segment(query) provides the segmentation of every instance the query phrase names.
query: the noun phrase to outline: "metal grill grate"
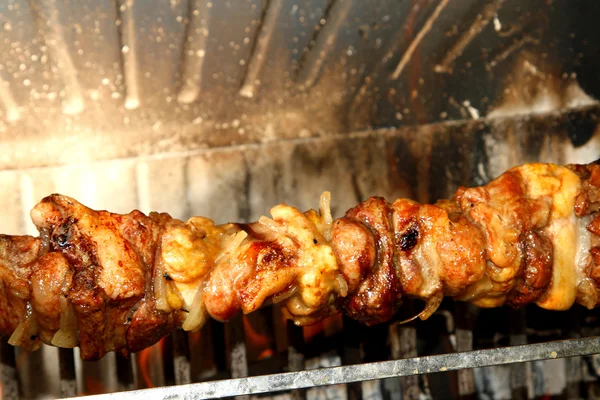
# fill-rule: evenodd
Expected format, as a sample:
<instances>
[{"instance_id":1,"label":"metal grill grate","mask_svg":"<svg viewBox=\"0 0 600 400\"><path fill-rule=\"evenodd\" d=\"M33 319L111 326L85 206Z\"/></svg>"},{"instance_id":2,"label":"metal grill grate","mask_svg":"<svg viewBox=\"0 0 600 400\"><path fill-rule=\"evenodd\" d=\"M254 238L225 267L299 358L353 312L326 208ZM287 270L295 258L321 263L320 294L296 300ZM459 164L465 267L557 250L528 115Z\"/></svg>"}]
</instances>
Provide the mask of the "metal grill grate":
<instances>
[{"instance_id":1,"label":"metal grill grate","mask_svg":"<svg viewBox=\"0 0 600 400\"><path fill-rule=\"evenodd\" d=\"M328 385L345 384L353 382L365 382L376 379L393 378L435 372L526 362L596 354L600 353L600 338L587 338L528 345L433 356L375 363L369 363L353 366L331 367L305 371L255 377L234 379L179 386L121 393L120 397L135 399L151 396L155 398L221 398L231 396L246 396L251 394L270 393L303 388L313 388ZM110 398L110 396L96 396L89 399L99 399Z\"/></svg>"},{"instance_id":2,"label":"metal grill grate","mask_svg":"<svg viewBox=\"0 0 600 400\"><path fill-rule=\"evenodd\" d=\"M594 337L554 341L559 338L600 332L593 314L577 309L562 315L555 325L535 329L536 318L543 322L548 316L536 316L535 309L527 311L534 324L525 324L523 311L502 312L469 320L467 307L460 305L455 311L447 308L437 313L428 321L405 326L394 323L369 329L347 319L335 329L327 328L307 333L292 325L262 327L283 330L284 343L271 343L267 357L247 356L256 352L248 338L256 339L256 327L251 328L240 316L226 325L211 323L198 334L175 333L154 347L130 358L112 354L114 370L82 369L73 350L63 349L58 350L60 374L58 398L107 393L127 394L128 398L173 398L215 398L237 396L242 399L261 394L276 399L387 399L402 395L403 399L434 398L468 398L485 393L498 397L529 399L547 395L593 398L600 388L600 338ZM24 370L20 371L14 347L2 344L2 397L7 399L44 397L49 394L37 393L33 387L22 388ZM488 330L497 332L491 338L473 321L482 319ZM559 330L564 321L571 321L577 329ZM151 368L161 369L162 379L155 380ZM148 357L150 353L158 350L162 357ZM498 320L495 325L488 323L487 318ZM510 329L501 326L510 319ZM137 388L147 388L140 391L128 392ZM265 309L260 312L272 312L277 310ZM502 330L509 337L501 337ZM222 340L210 340L216 336ZM212 353L206 351L210 345Z\"/></svg>"}]
</instances>

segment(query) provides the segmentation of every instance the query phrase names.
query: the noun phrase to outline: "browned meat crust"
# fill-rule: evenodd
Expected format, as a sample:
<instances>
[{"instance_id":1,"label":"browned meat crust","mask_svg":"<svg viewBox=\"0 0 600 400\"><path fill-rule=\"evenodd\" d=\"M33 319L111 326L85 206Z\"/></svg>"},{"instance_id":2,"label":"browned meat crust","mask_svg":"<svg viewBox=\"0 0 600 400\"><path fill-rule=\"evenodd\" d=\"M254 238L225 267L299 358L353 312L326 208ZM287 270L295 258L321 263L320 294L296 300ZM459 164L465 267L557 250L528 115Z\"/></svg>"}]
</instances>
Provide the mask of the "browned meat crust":
<instances>
[{"instance_id":1,"label":"browned meat crust","mask_svg":"<svg viewBox=\"0 0 600 400\"><path fill-rule=\"evenodd\" d=\"M319 212L311 210L304 213L284 204L271 209L272 216L247 225L231 224L216 226L207 218L195 217L184 223L164 214L152 213L147 216L137 211L124 215L92 210L65 196L52 195L42 200L32 211L32 219L40 231L40 237L0 236L0 332L11 336L10 343L34 349L41 342L63 347L80 346L82 359L98 359L109 351L135 352L151 345L174 329L198 330L209 316L224 322L240 311L248 314L268 302L281 303L285 314L299 324L309 324L338 311L369 325L392 319L405 297L422 299L428 304L419 317L426 318L434 312L444 295L490 308L504 304L517 307L534 302L547 309L564 310L576 301L590 308L600 303L600 219L600 166L595 164L563 167L547 164L530 164L512 169L483 187L459 189L453 200L443 200L428 206L403 198L390 203L378 197L368 199L334 221L329 212L327 195L323 197Z\"/></svg>"},{"instance_id":2,"label":"browned meat crust","mask_svg":"<svg viewBox=\"0 0 600 400\"><path fill-rule=\"evenodd\" d=\"M508 296L507 303L512 306L517 307L525 305L537 299L544 291L551 281L552 275L552 255L553 251L551 241L547 238L534 231L527 231L521 241L524 248L524 255L520 272L517 278L517 283Z\"/></svg>"},{"instance_id":3,"label":"browned meat crust","mask_svg":"<svg viewBox=\"0 0 600 400\"><path fill-rule=\"evenodd\" d=\"M388 203L382 198L371 198L345 213L347 218L363 223L371 232L377 250L375 262L371 262L371 267L367 271L356 291L348 296L344 303L345 312L351 317L367 324L372 324L388 320L394 315L401 296L401 285L399 285L393 262L394 246L394 239L391 216L392 210Z\"/></svg>"},{"instance_id":4,"label":"browned meat crust","mask_svg":"<svg viewBox=\"0 0 600 400\"><path fill-rule=\"evenodd\" d=\"M31 312L28 302L30 295L30 290L29 279L32 273L33 268L40 251L40 240L29 236L12 236L0 235L0 332L7 334L12 333L17 327L26 314Z\"/></svg>"}]
</instances>

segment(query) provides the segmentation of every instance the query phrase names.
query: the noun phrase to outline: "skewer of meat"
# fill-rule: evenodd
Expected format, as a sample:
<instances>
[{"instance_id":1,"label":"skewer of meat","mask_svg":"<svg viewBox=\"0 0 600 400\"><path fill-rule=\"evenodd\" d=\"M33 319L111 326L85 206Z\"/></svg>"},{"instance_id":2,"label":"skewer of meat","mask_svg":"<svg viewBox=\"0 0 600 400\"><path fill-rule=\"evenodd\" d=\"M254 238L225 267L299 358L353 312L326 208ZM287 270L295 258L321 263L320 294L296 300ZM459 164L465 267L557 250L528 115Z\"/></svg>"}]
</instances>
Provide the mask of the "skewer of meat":
<instances>
[{"instance_id":1,"label":"skewer of meat","mask_svg":"<svg viewBox=\"0 0 600 400\"><path fill-rule=\"evenodd\" d=\"M434 312L445 295L483 307L518 306L533 303L550 310L566 310L576 302L593 309L600 301L600 215L600 164L560 166L549 164L529 164L511 169L485 186L459 189L452 200L442 200L431 206L402 198L391 203L374 196L351 209L343 217L333 221L329 208L329 194L322 195L319 211L302 212L285 204L270 209L272 218L264 217L253 223L215 226L211 220L197 216L184 223L165 214L133 212L124 215L92 210L66 196L50 195L37 204L30 214L41 236L0 236L0 334L11 335L9 343L35 349L42 342L61 347L80 347L83 360L98 359L110 351L135 352L151 345L174 329L197 330L211 317L224 322L240 311L249 314L268 302L281 303L285 314L299 325L308 324L339 311L369 325L391 320L405 298L423 299L427 305L419 315L423 320Z\"/></svg>"}]
</instances>

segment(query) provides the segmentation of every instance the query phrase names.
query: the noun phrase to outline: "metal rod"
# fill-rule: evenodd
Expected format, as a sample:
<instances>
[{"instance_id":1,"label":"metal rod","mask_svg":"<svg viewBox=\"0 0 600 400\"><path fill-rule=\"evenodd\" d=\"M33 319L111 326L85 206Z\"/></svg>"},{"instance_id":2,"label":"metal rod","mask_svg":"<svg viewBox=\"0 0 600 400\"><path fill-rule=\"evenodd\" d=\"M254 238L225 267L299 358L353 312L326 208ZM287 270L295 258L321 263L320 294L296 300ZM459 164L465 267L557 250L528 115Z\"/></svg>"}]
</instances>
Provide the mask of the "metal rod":
<instances>
[{"instance_id":1,"label":"metal rod","mask_svg":"<svg viewBox=\"0 0 600 400\"><path fill-rule=\"evenodd\" d=\"M190 0L188 14L189 21L187 27L187 36L184 48L182 67L182 81L177 100L181 103L187 104L196 101L200 94L202 82L204 61L206 57L206 49L208 40L210 11L212 4L206 1L194 0Z\"/></svg>"},{"instance_id":2,"label":"metal rod","mask_svg":"<svg viewBox=\"0 0 600 400\"><path fill-rule=\"evenodd\" d=\"M289 344L288 349L288 367L290 371L302 371L305 367L305 361L302 349L304 342L302 332L302 328L294 325L292 321L287 321L288 340ZM305 390L300 389L292 392L291 397L292 400L304 400L307 398Z\"/></svg>"},{"instance_id":3,"label":"metal rod","mask_svg":"<svg viewBox=\"0 0 600 400\"><path fill-rule=\"evenodd\" d=\"M511 397L513 400L528 399L528 387L533 383L531 377L531 365L526 363L511 365L510 377ZM526 308L508 310L509 332L509 345L523 345L527 344L526 325Z\"/></svg>"},{"instance_id":4,"label":"metal rod","mask_svg":"<svg viewBox=\"0 0 600 400\"><path fill-rule=\"evenodd\" d=\"M316 37L314 46L310 49L305 58L301 63L301 67L297 79L297 83L303 91L312 87L317 80L325 63L326 59L334 46L340 32L340 29L345 21L347 15L352 6L352 0L334 0L329 11L323 18L323 23Z\"/></svg>"},{"instance_id":5,"label":"metal rod","mask_svg":"<svg viewBox=\"0 0 600 400\"><path fill-rule=\"evenodd\" d=\"M441 0L431 15L409 45L391 76L391 80L397 80L408 63L411 59L413 54L423 39L427 35L442 12L448 4L449 0Z\"/></svg>"},{"instance_id":6,"label":"metal rod","mask_svg":"<svg viewBox=\"0 0 600 400\"><path fill-rule=\"evenodd\" d=\"M341 333L341 339L343 342L343 348L341 352L342 365L350 365L362 363L365 353L361 347L365 343L361 343L361 339L365 336L360 333L360 329L365 327L357 321L345 316L343 320L344 327ZM347 384L347 400L356 400L364 398L361 382ZM390 327L398 325L396 324L390 324ZM400 357L392 357L395 359Z\"/></svg>"},{"instance_id":7,"label":"metal rod","mask_svg":"<svg viewBox=\"0 0 600 400\"><path fill-rule=\"evenodd\" d=\"M270 43L275 32L279 17L283 4L283 0L269 0L265 5L262 21L257 33L252 53L249 59L245 77L239 93L242 97L252 98L255 94L258 84L258 78L263 66L267 59L267 55Z\"/></svg>"},{"instance_id":8,"label":"metal rod","mask_svg":"<svg viewBox=\"0 0 600 400\"><path fill-rule=\"evenodd\" d=\"M486 69L490 70L497 66L500 63L505 60L516 51L518 50L527 44L531 44L538 45L540 41L539 39L533 37L528 34L524 34L520 39L516 40L504 50L492 58L490 62L486 64Z\"/></svg>"},{"instance_id":9,"label":"metal rod","mask_svg":"<svg viewBox=\"0 0 600 400\"><path fill-rule=\"evenodd\" d=\"M200 383L170 387L157 388L86 397L90 400L99 399L133 399L150 398L206 399L280 391L402 376L440 372L496 365L502 365L539 360L544 360L594 354L600 353L600 336L591 338L577 339L473 351L461 353L455 353L407 359L319 369Z\"/></svg>"},{"instance_id":10,"label":"metal rod","mask_svg":"<svg viewBox=\"0 0 600 400\"><path fill-rule=\"evenodd\" d=\"M455 347L457 352L473 351L473 331L475 327L475 313L471 304L465 303L457 303L453 315L456 324L456 328L454 332L455 338ZM458 370L458 390L461 398L470 398L476 394L476 390L474 377L474 373L472 369Z\"/></svg>"},{"instance_id":11,"label":"metal rod","mask_svg":"<svg viewBox=\"0 0 600 400\"><path fill-rule=\"evenodd\" d=\"M76 369L73 349L67 348L58 348L59 360L59 370L60 378L59 387L60 397L64 398L69 397L74 397L77 393Z\"/></svg>"},{"instance_id":12,"label":"metal rod","mask_svg":"<svg viewBox=\"0 0 600 400\"><path fill-rule=\"evenodd\" d=\"M64 88L63 113L67 115L74 115L79 114L84 111L85 107L84 97L82 88L79 82L77 69L74 62L64 35L64 25L61 20L57 6L57 2L52 0L30 0L29 3L36 16L36 21L39 29L43 36L44 41L55 64L56 70L64 84Z\"/></svg>"},{"instance_id":13,"label":"metal rod","mask_svg":"<svg viewBox=\"0 0 600 400\"><path fill-rule=\"evenodd\" d=\"M414 325L409 325L401 326L397 324L390 324L390 341L392 345L392 356L396 359L404 359L417 356L417 333ZM401 377L401 384L402 398L409 400L419 399L420 395L419 380L418 376L414 375Z\"/></svg>"},{"instance_id":14,"label":"metal rod","mask_svg":"<svg viewBox=\"0 0 600 400\"><path fill-rule=\"evenodd\" d=\"M2 399L6 400L19 399L21 393L16 363L15 348L3 341L0 345L0 386L2 390Z\"/></svg>"},{"instance_id":15,"label":"metal rod","mask_svg":"<svg viewBox=\"0 0 600 400\"><path fill-rule=\"evenodd\" d=\"M13 122L19 120L21 117L21 111L19 110L19 106L12 93L9 82L5 80L0 76L0 102L3 104L5 112L5 120L9 122Z\"/></svg>"},{"instance_id":16,"label":"metal rod","mask_svg":"<svg viewBox=\"0 0 600 400\"><path fill-rule=\"evenodd\" d=\"M191 383L191 372L190 355L188 337L186 332L182 330L178 330L172 333L173 346L174 360L173 358L174 367L175 383L178 385Z\"/></svg>"},{"instance_id":17,"label":"metal rod","mask_svg":"<svg viewBox=\"0 0 600 400\"><path fill-rule=\"evenodd\" d=\"M229 350L229 356L228 363L232 378L243 379L249 375L248 367L247 350L245 342L245 336L243 322L243 316L238 313L226 326L227 347ZM244 395L238 400L249 400L249 396L244 396L248 393L236 393L234 394ZM237 379L231 379L234 381Z\"/></svg>"},{"instance_id":18,"label":"metal rod","mask_svg":"<svg viewBox=\"0 0 600 400\"><path fill-rule=\"evenodd\" d=\"M464 51L469 45L484 29L488 25L490 21L497 13L502 6L505 0L495 0L484 6L482 11L468 29L462 34L458 40L447 52L440 63L434 67L434 71L438 73L451 73L454 66L455 61L462 55Z\"/></svg>"},{"instance_id":19,"label":"metal rod","mask_svg":"<svg viewBox=\"0 0 600 400\"><path fill-rule=\"evenodd\" d=\"M129 110L135 109L140 106L139 59L138 61L136 24L133 9L135 0L116 0L118 20L120 21L119 33L123 68L124 80L126 91L125 104L125 108Z\"/></svg>"},{"instance_id":20,"label":"metal rod","mask_svg":"<svg viewBox=\"0 0 600 400\"><path fill-rule=\"evenodd\" d=\"M117 352L116 358L117 384L120 390L131 390L135 388L135 383L131 358L126 357L118 353Z\"/></svg>"}]
</instances>

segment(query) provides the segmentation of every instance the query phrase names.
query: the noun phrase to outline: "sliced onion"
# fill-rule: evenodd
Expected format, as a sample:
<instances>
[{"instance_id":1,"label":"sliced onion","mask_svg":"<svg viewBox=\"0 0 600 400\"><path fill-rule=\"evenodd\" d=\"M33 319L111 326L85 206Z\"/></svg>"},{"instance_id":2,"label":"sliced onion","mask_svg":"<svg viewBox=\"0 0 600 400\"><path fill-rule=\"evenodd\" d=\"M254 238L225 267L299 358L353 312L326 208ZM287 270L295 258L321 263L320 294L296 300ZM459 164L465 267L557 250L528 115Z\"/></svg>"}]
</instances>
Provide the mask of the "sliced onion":
<instances>
[{"instance_id":1,"label":"sliced onion","mask_svg":"<svg viewBox=\"0 0 600 400\"><path fill-rule=\"evenodd\" d=\"M348 286L346 281L342 275L338 274L336 277L337 290L338 294L342 297L346 297L348 293Z\"/></svg>"},{"instance_id":2,"label":"sliced onion","mask_svg":"<svg viewBox=\"0 0 600 400\"><path fill-rule=\"evenodd\" d=\"M322 193L320 199L320 203L319 208L322 221L324 228L323 234L327 241L331 241L332 224L333 220L330 208L331 196L330 192L326 191Z\"/></svg>"},{"instance_id":3,"label":"sliced onion","mask_svg":"<svg viewBox=\"0 0 600 400\"><path fill-rule=\"evenodd\" d=\"M39 342L37 346L34 339L29 338L33 336L37 337L39 328L37 321L37 317L30 303L27 303L25 315L23 320L19 324L9 339L8 343L15 346L27 345L31 349L35 349L39 347ZM32 341L34 345L32 346Z\"/></svg>"},{"instance_id":4,"label":"sliced onion","mask_svg":"<svg viewBox=\"0 0 600 400\"><path fill-rule=\"evenodd\" d=\"M223 247L224 247L223 251L215 258L215 264L219 262L224 256L233 253L241 245L244 240L248 235L246 231L240 230L235 234L228 237L227 241Z\"/></svg>"},{"instance_id":5,"label":"sliced onion","mask_svg":"<svg viewBox=\"0 0 600 400\"><path fill-rule=\"evenodd\" d=\"M78 339L77 336L77 323L74 309L73 307L64 296L60 296L61 315L60 324L60 329L56 332L51 341L52 346L67 348L73 348L77 346Z\"/></svg>"},{"instance_id":6,"label":"sliced onion","mask_svg":"<svg viewBox=\"0 0 600 400\"><path fill-rule=\"evenodd\" d=\"M190 306L189 311L185 320L182 325L182 329L186 331L195 331L199 330L203 326L206 321L207 313L203 301L203 288L199 287Z\"/></svg>"},{"instance_id":7,"label":"sliced onion","mask_svg":"<svg viewBox=\"0 0 600 400\"><path fill-rule=\"evenodd\" d=\"M232 252L236 250L242 243L243 241L248 235L246 231L241 231L237 232L232 243L230 251Z\"/></svg>"},{"instance_id":8,"label":"sliced onion","mask_svg":"<svg viewBox=\"0 0 600 400\"><path fill-rule=\"evenodd\" d=\"M420 316L420 314L417 314L412 317L408 319L401 321L400 321L396 324L400 325L405 324L414 320Z\"/></svg>"},{"instance_id":9,"label":"sliced onion","mask_svg":"<svg viewBox=\"0 0 600 400\"><path fill-rule=\"evenodd\" d=\"M265 216L261 216L257 222L267 227L273 231L277 233L283 233L285 232L285 228L283 226L272 219Z\"/></svg>"},{"instance_id":10,"label":"sliced onion","mask_svg":"<svg viewBox=\"0 0 600 400\"><path fill-rule=\"evenodd\" d=\"M419 317L421 320L425 320L428 318L437 310L443 299L443 294L440 290L432 295L426 302L424 310L414 316L402 321L398 322L398 324L404 324L412 321Z\"/></svg>"},{"instance_id":11,"label":"sliced onion","mask_svg":"<svg viewBox=\"0 0 600 400\"><path fill-rule=\"evenodd\" d=\"M286 290L280 293L276 294L272 296L272 303L275 304L279 303L289 298L295 294L298 290L298 286L294 285L293 286Z\"/></svg>"},{"instance_id":12,"label":"sliced onion","mask_svg":"<svg viewBox=\"0 0 600 400\"><path fill-rule=\"evenodd\" d=\"M580 280L577 287L577 302L590 310L594 309L598 303L599 299L597 290L592 280L586 277L586 278Z\"/></svg>"},{"instance_id":13,"label":"sliced onion","mask_svg":"<svg viewBox=\"0 0 600 400\"><path fill-rule=\"evenodd\" d=\"M12 334L8 341L9 344L13 346L19 346L24 343L23 342L23 337L26 330L26 320L22 320L19 324L15 330Z\"/></svg>"},{"instance_id":14,"label":"sliced onion","mask_svg":"<svg viewBox=\"0 0 600 400\"><path fill-rule=\"evenodd\" d=\"M287 307L288 312L296 318L300 316L308 316L313 313L314 309L306 306L299 296L295 296L290 299L286 304L286 309Z\"/></svg>"},{"instance_id":15,"label":"sliced onion","mask_svg":"<svg viewBox=\"0 0 600 400\"><path fill-rule=\"evenodd\" d=\"M175 283L166 279L162 273L155 278L155 292L156 308L167 313L179 309L183 306L183 301L180 293Z\"/></svg>"},{"instance_id":16,"label":"sliced onion","mask_svg":"<svg viewBox=\"0 0 600 400\"><path fill-rule=\"evenodd\" d=\"M434 295L430 297L427 301L425 308L418 316L421 320L425 320L429 318L439 307L442 302L443 298L443 291L437 291Z\"/></svg>"},{"instance_id":17,"label":"sliced onion","mask_svg":"<svg viewBox=\"0 0 600 400\"><path fill-rule=\"evenodd\" d=\"M167 296L167 283L164 277L164 269L160 262L156 266L154 281L154 294L156 303L156 309L165 312L170 312L171 310Z\"/></svg>"}]
</instances>

